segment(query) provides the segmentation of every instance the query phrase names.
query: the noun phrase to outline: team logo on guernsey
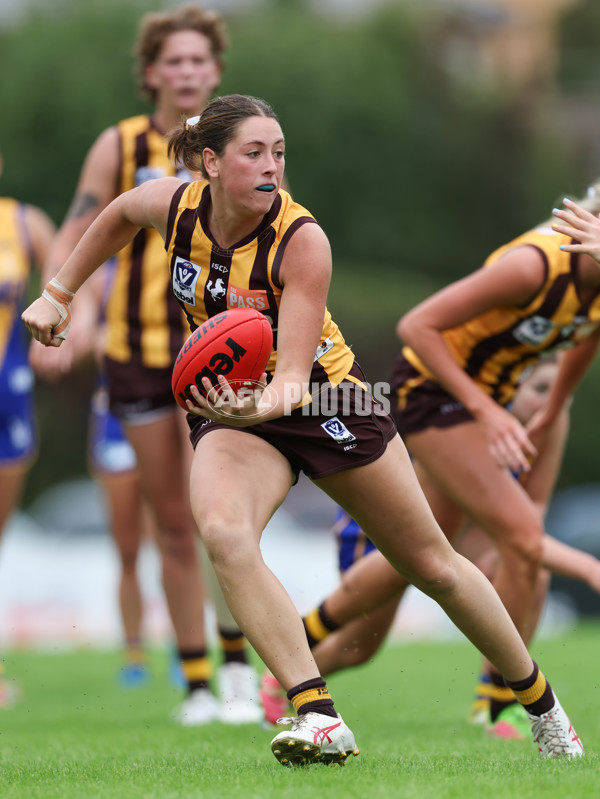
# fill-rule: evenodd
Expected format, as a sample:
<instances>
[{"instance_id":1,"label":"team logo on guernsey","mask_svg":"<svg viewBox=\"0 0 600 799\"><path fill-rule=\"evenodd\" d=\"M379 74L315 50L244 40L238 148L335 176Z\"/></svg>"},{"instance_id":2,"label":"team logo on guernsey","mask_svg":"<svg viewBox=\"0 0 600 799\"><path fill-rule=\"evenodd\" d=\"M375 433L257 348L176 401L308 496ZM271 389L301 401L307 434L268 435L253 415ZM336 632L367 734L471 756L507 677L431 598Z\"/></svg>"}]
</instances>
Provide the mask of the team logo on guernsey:
<instances>
[{"instance_id":1,"label":"team logo on guernsey","mask_svg":"<svg viewBox=\"0 0 600 799\"><path fill-rule=\"evenodd\" d=\"M535 315L530 318L524 320L514 329L513 334L514 338L522 344L533 346L542 346L555 330L556 326L551 320L538 315Z\"/></svg>"},{"instance_id":2,"label":"team logo on guernsey","mask_svg":"<svg viewBox=\"0 0 600 799\"><path fill-rule=\"evenodd\" d=\"M196 300L195 294L196 286L202 267L178 256L177 255L173 270L172 285L173 291L177 299L182 302L195 306Z\"/></svg>"},{"instance_id":3,"label":"team logo on guernsey","mask_svg":"<svg viewBox=\"0 0 600 799\"><path fill-rule=\"evenodd\" d=\"M357 439L337 417L333 417L320 425L338 444L346 444Z\"/></svg>"},{"instance_id":4,"label":"team logo on guernsey","mask_svg":"<svg viewBox=\"0 0 600 799\"><path fill-rule=\"evenodd\" d=\"M141 185L149 180L161 178L166 176L166 172L165 168L158 166L150 167L152 166L141 166L136 169L134 178L136 187Z\"/></svg>"},{"instance_id":5,"label":"team logo on guernsey","mask_svg":"<svg viewBox=\"0 0 600 799\"><path fill-rule=\"evenodd\" d=\"M513 332L514 338L522 344L538 347L544 345L553 334L558 333L560 337L555 341L556 345L568 346L568 340L585 338L591 334L594 325L590 326L588 316L576 316L571 324L561 326L549 319L536 315L520 323Z\"/></svg>"},{"instance_id":6,"label":"team logo on guernsey","mask_svg":"<svg viewBox=\"0 0 600 799\"><path fill-rule=\"evenodd\" d=\"M224 297L226 293L225 285L223 279L217 278L213 285L213 280L207 281L206 288L210 293L213 300L215 301Z\"/></svg>"}]
</instances>

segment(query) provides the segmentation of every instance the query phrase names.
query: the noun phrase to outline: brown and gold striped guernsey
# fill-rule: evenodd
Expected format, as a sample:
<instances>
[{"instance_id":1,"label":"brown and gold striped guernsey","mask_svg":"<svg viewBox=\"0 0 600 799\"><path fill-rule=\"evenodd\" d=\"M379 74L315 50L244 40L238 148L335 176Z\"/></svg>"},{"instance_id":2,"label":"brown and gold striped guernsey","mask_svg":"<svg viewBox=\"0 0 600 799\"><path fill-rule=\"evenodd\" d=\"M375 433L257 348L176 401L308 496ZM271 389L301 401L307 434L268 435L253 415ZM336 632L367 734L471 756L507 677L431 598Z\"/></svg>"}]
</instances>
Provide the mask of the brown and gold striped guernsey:
<instances>
[{"instance_id":1,"label":"brown and gold striped guernsey","mask_svg":"<svg viewBox=\"0 0 600 799\"><path fill-rule=\"evenodd\" d=\"M25 328L20 319L27 284L29 280L31 267L31 253L29 249L24 218L25 206L12 198L0 198L0 367L10 347L18 340L21 344L24 360L27 361L26 353L29 342L25 334Z\"/></svg>"},{"instance_id":2,"label":"brown and gold striped guernsey","mask_svg":"<svg viewBox=\"0 0 600 799\"><path fill-rule=\"evenodd\" d=\"M172 365L185 337L189 333L179 306L170 289L168 266L161 235L153 229L142 229L133 240L116 255L117 263L112 290L106 309L107 338L105 352L111 358L122 363L133 360L148 368L165 368ZM176 175L175 166L168 156L166 139L154 126L150 116L142 115L123 120L117 125L121 150L119 183L117 189L119 194L135 187L151 179Z\"/></svg>"},{"instance_id":3,"label":"brown and gold striped guernsey","mask_svg":"<svg viewBox=\"0 0 600 799\"><path fill-rule=\"evenodd\" d=\"M600 326L600 292L582 300L576 287L578 255L560 251L560 244L570 242L569 238L555 232L549 227L531 230L493 252L484 263L486 267L494 263L509 250L524 246L536 247L544 259L546 270L544 283L532 299L522 307L512 306L493 309L456 328L444 331L443 336L458 363L480 388L503 405L512 400L522 372L542 355L556 349L568 347L590 336ZM413 350L405 346L403 353L410 363L427 378L434 379Z\"/></svg>"},{"instance_id":4,"label":"brown and gold striped guernsey","mask_svg":"<svg viewBox=\"0 0 600 799\"><path fill-rule=\"evenodd\" d=\"M228 309L240 307L256 308L268 318L273 330L274 349L266 369L272 376L276 363L278 315L282 291L279 272L286 245L295 231L304 224L316 222L306 209L294 202L287 192L280 190L271 209L254 232L230 249L223 250L214 241L208 229L208 214L210 203L210 188L207 181L197 181L180 187L175 193L171 204L166 241L173 291L183 307L191 329L195 329L209 318ZM320 340L311 376L313 383L330 382L334 387L347 377L355 357L326 309Z\"/></svg>"}]
</instances>

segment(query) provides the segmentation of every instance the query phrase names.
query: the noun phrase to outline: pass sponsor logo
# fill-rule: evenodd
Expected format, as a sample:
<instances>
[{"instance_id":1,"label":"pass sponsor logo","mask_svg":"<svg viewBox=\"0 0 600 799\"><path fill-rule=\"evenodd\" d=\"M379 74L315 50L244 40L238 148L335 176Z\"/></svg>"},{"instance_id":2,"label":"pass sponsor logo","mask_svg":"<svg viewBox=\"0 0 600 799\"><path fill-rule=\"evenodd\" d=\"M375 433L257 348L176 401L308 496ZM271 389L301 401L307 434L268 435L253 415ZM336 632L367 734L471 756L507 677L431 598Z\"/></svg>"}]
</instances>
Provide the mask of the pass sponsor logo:
<instances>
[{"instance_id":1,"label":"pass sponsor logo","mask_svg":"<svg viewBox=\"0 0 600 799\"><path fill-rule=\"evenodd\" d=\"M240 288L229 284L228 289L227 303L229 308L241 308L246 307L261 311L268 309L267 290L255 290Z\"/></svg>"}]
</instances>

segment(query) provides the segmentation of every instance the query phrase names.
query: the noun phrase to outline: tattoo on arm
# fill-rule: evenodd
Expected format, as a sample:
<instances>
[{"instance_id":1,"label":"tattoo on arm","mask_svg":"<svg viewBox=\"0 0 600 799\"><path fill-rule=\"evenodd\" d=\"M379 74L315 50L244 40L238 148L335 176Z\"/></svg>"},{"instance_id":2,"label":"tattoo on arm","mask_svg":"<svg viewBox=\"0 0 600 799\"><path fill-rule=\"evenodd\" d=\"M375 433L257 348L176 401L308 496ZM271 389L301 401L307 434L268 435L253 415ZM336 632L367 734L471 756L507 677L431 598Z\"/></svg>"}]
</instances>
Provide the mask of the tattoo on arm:
<instances>
[{"instance_id":1,"label":"tattoo on arm","mask_svg":"<svg viewBox=\"0 0 600 799\"><path fill-rule=\"evenodd\" d=\"M80 218L86 214L89 211L99 205L99 200L97 196L89 193L85 193L76 195L67 214L67 219L75 219Z\"/></svg>"}]
</instances>

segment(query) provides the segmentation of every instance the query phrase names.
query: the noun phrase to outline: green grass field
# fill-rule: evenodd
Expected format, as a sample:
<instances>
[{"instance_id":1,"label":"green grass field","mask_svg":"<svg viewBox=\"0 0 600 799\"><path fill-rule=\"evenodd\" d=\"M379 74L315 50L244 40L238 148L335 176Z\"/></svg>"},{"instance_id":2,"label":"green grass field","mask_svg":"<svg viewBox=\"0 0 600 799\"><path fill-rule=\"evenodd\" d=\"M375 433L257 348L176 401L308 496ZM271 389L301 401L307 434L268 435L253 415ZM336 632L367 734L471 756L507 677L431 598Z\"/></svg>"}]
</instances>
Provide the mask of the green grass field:
<instances>
[{"instance_id":1,"label":"green grass field","mask_svg":"<svg viewBox=\"0 0 600 799\"><path fill-rule=\"evenodd\" d=\"M362 754L344 768L312 766L309 770L285 770L274 760L268 745L274 732L254 726L232 727L214 724L201 728L180 729L168 719L181 694L167 683L168 658L164 652L152 653L152 682L145 688L123 690L114 678L120 662L118 653L79 652L57 653L13 652L5 656L7 674L18 679L23 693L20 703L0 713L0 795L4 799L148 797L159 799L197 797L292 798L311 795L337 799L398 797L447 799L477 796L504 799L594 797L599 793L600 701L598 666L600 624L583 624L563 637L538 641L532 652L552 683L586 747L586 757L576 762L541 761L533 743L495 741L465 721L478 668L478 655L468 643L422 643L389 645L371 665L329 678L329 685L338 708L355 733Z\"/></svg>"}]
</instances>

